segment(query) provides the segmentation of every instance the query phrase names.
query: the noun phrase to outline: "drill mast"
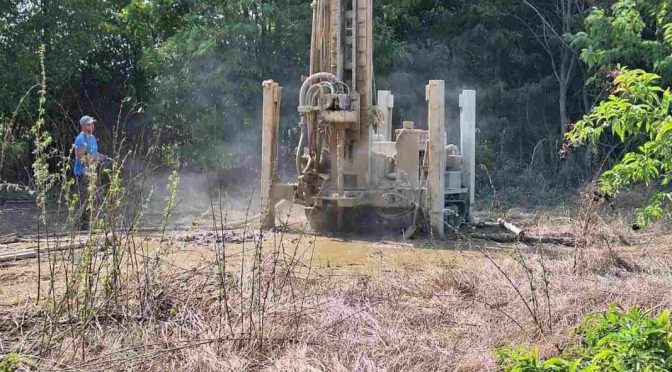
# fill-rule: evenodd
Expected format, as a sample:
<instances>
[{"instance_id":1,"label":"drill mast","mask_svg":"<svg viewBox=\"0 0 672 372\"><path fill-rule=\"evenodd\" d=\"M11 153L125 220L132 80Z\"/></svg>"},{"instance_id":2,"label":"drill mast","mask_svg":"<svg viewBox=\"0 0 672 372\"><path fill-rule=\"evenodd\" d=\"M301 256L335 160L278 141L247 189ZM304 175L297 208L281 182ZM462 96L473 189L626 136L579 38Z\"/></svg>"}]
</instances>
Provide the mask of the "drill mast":
<instances>
[{"instance_id":1,"label":"drill mast","mask_svg":"<svg viewBox=\"0 0 672 372\"><path fill-rule=\"evenodd\" d=\"M264 94L261 197L265 227L274 226L274 203L283 199L305 206L307 216L314 230L348 230L379 225L388 227L402 225L406 227L404 235L413 234L422 214L428 217L433 235L443 237L444 224L459 224L470 217L473 200L475 91L465 91L460 97L462 112L460 127L462 155L456 145L446 146L445 116L445 84L443 80L432 80L426 87L427 115L427 130L415 129L413 122L404 122L403 128L392 133L392 110L395 101L390 91L378 91L377 106L372 105L373 89L372 0L313 0L312 31L310 45L310 76L303 78L299 95L300 137L296 152L297 183L280 184L276 173L281 87L271 80L263 82Z\"/></svg>"}]
</instances>

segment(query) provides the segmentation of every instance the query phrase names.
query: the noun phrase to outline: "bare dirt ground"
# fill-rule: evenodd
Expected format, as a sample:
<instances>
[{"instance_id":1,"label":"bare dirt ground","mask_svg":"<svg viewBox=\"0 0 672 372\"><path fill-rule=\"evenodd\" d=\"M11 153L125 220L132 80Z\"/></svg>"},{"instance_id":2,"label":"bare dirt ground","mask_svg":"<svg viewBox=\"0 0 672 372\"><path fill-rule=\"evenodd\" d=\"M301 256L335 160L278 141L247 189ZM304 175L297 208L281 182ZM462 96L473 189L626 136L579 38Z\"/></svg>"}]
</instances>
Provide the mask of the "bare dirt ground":
<instances>
[{"instance_id":1,"label":"bare dirt ground","mask_svg":"<svg viewBox=\"0 0 672 372\"><path fill-rule=\"evenodd\" d=\"M58 269L50 275L44 256L40 272L35 258L0 265L0 350L30 356L42 351L41 358L25 358L37 368L68 370L219 370L368 371L425 370L472 371L497 370L492 350L503 345L535 345L544 356L552 355L573 345L571 330L587 312L602 310L613 301L625 308L637 305L654 309L672 306L672 232L665 222L637 232L631 230L622 216L604 214L590 231L586 245L578 248L547 244L530 246L518 243L501 244L457 234L444 242L423 238L403 242L398 236L363 237L346 235L316 236L304 232L300 215L294 212L287 228L262 234L254 225L221 233L205 227L169 231L170 248L162 258L163 291L160 314L148 318L133 311L138 297L126 297L124 318L96 318L79 343L70 326L51 325L53 340L50 353L36 347L46 325L35 320L45 311L37 304L36 289L38 281L47 289L54 275L64 274ZM256 241L261 248L260 268L249 270L252 277L271 261L282 268L282 257L291 257L297 280L292 286L265 287L278 289L273 305L246 320L244 307L232 297L222 311L221 289L214 284L217 274L213 267L220 259L214 246L225 241L228 263L225 277L235 281L229 288L243 288L242 279L233 275L254 261ZM575 236L581 224L569 210L530 212L512 210L505 213L507 219L533 233ZM167 241L161 232L148 232L132 237L149 255ZM3 245L0 252L21 251L37 245L26 232L26 240ZM65 260L70 251L55 253L51 260ZM232 220L245 214L240 210L231 213ZM261 338L252 337L261 324ZM227 328L231 330L226 338L220 337ZM482 213L485 219L498 217ZM85 241L85 235L73 239Z\"/></svg>"}]
</instances>

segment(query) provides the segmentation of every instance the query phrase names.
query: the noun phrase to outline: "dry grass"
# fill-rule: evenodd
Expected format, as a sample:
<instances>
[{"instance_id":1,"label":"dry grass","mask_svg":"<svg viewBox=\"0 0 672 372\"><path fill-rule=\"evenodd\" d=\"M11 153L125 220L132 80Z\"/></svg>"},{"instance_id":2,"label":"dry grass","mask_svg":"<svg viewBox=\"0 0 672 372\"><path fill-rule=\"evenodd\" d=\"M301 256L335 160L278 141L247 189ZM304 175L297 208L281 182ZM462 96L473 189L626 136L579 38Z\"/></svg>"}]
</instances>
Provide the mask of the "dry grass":
<instances>
[{"instance_id":1,"label":"dry grass","mask_svg":"<svg viewBox=\"0 0 672 372\"><path fill-rule=\"evenodd\" d=\"M672 261L668 254L672 239L664 223L642 233L628 232L624 239L617 238L626 225L603 215L591 226L589 243L582 248L580 270L576 270L574 249L554 246L528 247L523 245L486 249L474 247L452 252L434 260L397 262L381 259L355 272L317 266L311 259L316 246L313 237L276 233L266 239L269 244L260 253L258 269L252 270L252 254L246 264L230 266L222 282L214 250L178 269L170 265L163 266L157 279L150 313L140 307L132 286L124 288L124 300L85 323L75 318L55 317L45 307L3 306L0 327L2 353L18 352L38 368L60 370L170 370L397 371L455 370L462 371L496 370L491 349L508 344L535 344L543 355L552 355L574 343L569 331L586 313L603 309L613 301L624 307L638 305L650 308L672 307ZM540 228L573 230L577 222L558 215L527 220L523 224ZM267 292L265 305L250 299L256 285L259 293ZM427 251L402 246L394 249L395 253L423 254ZM231 261L241 260L240 250L229 248L227 258ZM170 254L177 255L188 249L210 251L205 247L185 246ZM11 268L0 269L0 276L12 283ZM226 304L221 292L227 288ZM552 226L544 225L543 220L552 221ZM382 249L382 257L392 254Z\"/></svg>"}]
</instances>

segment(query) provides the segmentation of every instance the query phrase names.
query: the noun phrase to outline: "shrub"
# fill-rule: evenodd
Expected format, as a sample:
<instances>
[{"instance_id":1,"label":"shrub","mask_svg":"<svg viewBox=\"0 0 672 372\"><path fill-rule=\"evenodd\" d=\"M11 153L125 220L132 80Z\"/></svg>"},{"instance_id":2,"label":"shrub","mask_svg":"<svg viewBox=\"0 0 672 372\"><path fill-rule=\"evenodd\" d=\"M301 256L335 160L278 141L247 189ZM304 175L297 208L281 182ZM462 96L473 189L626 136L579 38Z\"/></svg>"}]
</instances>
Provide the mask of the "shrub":
<instances>
[{"instance_id":1,"label":"shrub","mask_svg":"<svg viewBox=\"0 0 672 372\"><path fill-rule=\"evenodd\" d=\"M576 329L576 333L581 336L581 344L573 350L547 360L541 360L536 349L527 349L523 347L496 349L495 354L499 363L506 372L586 371L669 371L672 367L672 336L669 319L670 312L666 310L654 317L650 311L643 311L636 307L625 313L615 305L610 305L606 312L589 314Z\"/></svg>"},{"instance_id":2,"label":"shrub","mask_svg":"<svg viewBox=\"0 0 672 372\"><path fill-rule=\"evenodd\" d=\"M0 358L0 372L13 372L17 370L20 364L20 358L17 354L13 353Z\"/></svg>"},{"instance_id":3,"label":"shrub","mask_svg":"<svg viewBox=\"0 0 672 372\"><path fill-rule=\"evenodd\" d=\"M648 206L638 211L638 222L642 225L670 216L670 205L672 205L672 192L669 187L672 182L672 117L669 112L672 105L672 92L670 88L663 89L659 84L660 76L640 70L632 70L622 68L613 72L614 81L613 94L607 99L603 101L566 133L566 137L572 145L578 145L589 141L595 143L606 133L611 132L627 147L631 142L637 145L636 150L626 153L618 163L600 176L600 187L603 194L611 196L636 184L655 185L659 183L665 190L651 195Z\"/></svg>"}]
</instances>

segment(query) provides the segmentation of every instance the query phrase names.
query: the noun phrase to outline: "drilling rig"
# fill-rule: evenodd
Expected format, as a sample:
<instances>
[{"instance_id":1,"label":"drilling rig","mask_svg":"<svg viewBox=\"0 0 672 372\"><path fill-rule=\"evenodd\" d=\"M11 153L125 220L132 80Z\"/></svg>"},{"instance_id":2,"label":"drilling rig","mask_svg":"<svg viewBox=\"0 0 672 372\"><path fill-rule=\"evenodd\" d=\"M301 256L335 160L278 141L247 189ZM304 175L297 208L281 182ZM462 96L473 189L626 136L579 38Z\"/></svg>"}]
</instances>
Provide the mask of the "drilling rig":
<instances>
[{"instance_id":1,"label":"drilling rig","mask_svg":"<svg viewBox=\"0 0 672 372\"><path fill-rule=\"evenodd\" d=\"M262 225L267 228L275 225L275 204L282 200L287 200L304 206L311 228L319 232L364 230L376 226L402 228L406 237L413 235L419 225L438 237L444 237L444 226L457 226L471 219L474 200L475 106L475 91L467 90L460 93L460 145L447 144L444 80L431 80L425 87L427 107L427 130L416 129L413 122L404 121L401 128L393 131L392 114L395 99L390 91L377 91L374 105L373 74L372 0L315 0L311 5L313 14L310 47L310 74L303 79L299 93L300 135L296 150L296 183L280 183L277 173L279 120L282 88L272 80L263 81L263 106L261 187Z\"/></svg>"}]
</instances>

